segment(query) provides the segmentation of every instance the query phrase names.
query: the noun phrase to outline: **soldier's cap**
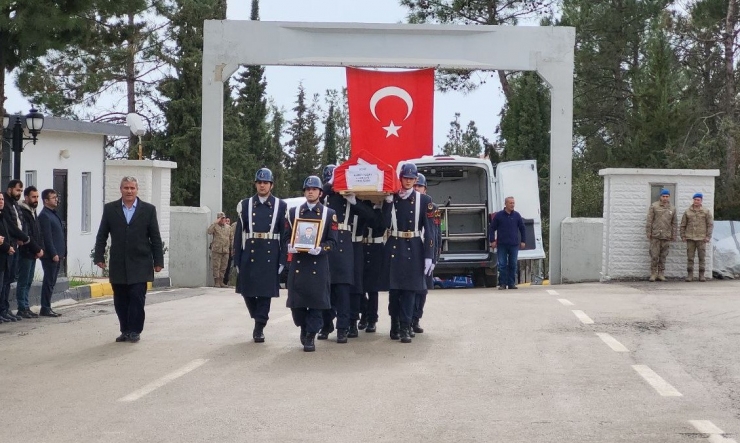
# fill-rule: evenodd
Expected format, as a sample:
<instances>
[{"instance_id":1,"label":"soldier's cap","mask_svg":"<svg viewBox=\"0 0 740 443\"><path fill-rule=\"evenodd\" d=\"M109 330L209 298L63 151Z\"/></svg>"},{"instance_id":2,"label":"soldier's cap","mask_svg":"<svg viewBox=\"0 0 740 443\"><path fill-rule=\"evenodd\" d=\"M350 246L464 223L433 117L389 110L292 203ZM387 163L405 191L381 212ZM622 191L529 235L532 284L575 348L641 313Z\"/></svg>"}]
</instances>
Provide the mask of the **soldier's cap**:
<instances>
[{"instance_id":1,"label":"soldier's cap","mask_svg":"<svg viewBox=\"0 0 740 443\"><path fill-rule=\"evenodd\" d=\"M663 188L660 192L661 197L663 195L670 195L670 190Z\"/></svg>"},{"instance_id":2,"label":"soldier's cap","mask_svg":"<svg viewBox=\"0 0 740 443\"><path fill-rule=\"evenodd\" d=\"M703 199L703 194L699 192L693 195L692 199L698 198Z\"/></svg>"},{"instance_id":3,"label":"soldier's cap","mask_svg":"<svg viewBox=\"0 0 740 443\"><path fill-rule=\"evenodd\" d=\"M225 217L225 213L223 212L218 212L217 214L217 218L220 218Z\"/></svg>"}]
</instances>

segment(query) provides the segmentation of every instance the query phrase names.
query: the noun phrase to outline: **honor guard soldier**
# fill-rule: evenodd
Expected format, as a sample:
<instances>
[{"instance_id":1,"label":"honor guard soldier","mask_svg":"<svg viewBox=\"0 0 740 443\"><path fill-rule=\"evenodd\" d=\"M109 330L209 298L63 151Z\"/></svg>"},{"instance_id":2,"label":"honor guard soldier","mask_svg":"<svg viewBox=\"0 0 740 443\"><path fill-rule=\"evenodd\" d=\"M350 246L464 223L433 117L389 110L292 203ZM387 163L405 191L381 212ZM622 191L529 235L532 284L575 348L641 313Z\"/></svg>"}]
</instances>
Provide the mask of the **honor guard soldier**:
<instances>
[{"instance_id":1,"label":"honor guard soldier","mask_svg":"<svg viewBox=\"0 0 740 443\"><path fill-rule=\"evenodd\" d=\"M415 294L415 304L411 327L411 334L412 338L416 334L425 332L419 323L422 317L427 296L428 290L434 288L433 271L438 260L441 247L440 213L437 205L432 202L432 209L427 208L427 218L432 218L433 238L434 242L433 249L432 265L430 271L425 279L426 289ZM414 189L421 194L427 194L427 181L424 174L418 172L418 177Z\"/></svg>"},{"instance_id":2,"label":"honor guard soldier","mask_svg":"<svg viewBox=\"0 0 740 443\"><path fill-rule=\"evenodd\" d=\"M363 289L366 295L363 299L364 301L362 309L363 315L362 321L366 322L365 333L372 333L376 332L376 326L378 319L378 294L381 289L380 283L383 266L383 254L386 228L383 223L381 205L375 205L373 210L376 216L371 223L366 224L363 252L364 257L363 270Z\"/></svg>"},{"instance_id":3,"label":"honor guard soldier","mask_svg":"<svg viewBox=\"0 0 740 443\"><path fill-rule=\"evenodd\" d=\"M334 210L338 219L337 246L329 258L331 281L331 308L324 313L324 324L317 338L324 341L334 329L333 319L336 317L337 343L347 343L348 331L353 330L352 337L357 337L357 329L356 320L351 320L350 292L355 280L355 259L353 243L353 224L354 216L365 217L372 217L372 209L357 205L357 200L355 194L348 194L344 196L334 191L332 184L333 182L335 165L328 165L323 170L323 179L328 182L323 186L323 201L325 206ZM360 294L355 294L357 298L356 304L359 312Z\"/></svg>"},{"instance_id":4,"label":"honor guard soldier","mask_svg":"<svg viewBox=\"0 0 740 443\"><path fill-rule=\"evenodd\" d=\"M237 203L238 219L233 242L234 255L233 260L238 273L236 292L243 296L250 315L254 320L253 340L257 343L262 343L265 339L263 330L268 321L272 298L279 296L279 275L287 262L287 245L290 233L286 228L284 221L287 213L287 204L271 194L274 180L272 172L265 167L256 171L255 180L256 195Z\"/></svg>"},{"instance_id":5,"label":"honor guard soldier","mask_svg":"<svg viewBox=\"0 0 740 443\"><path fill-rule=\"evenodd\" d=\"M335 212L318 201L322 186L321 181L317 176L310 176L305 179L303 186L306 203L296 208L291 208L285 223L286 228L292 231L297 219L319 220L319 242L317 246L307 251L299 251L289 244L288 249L292 256L289 266L287 286L288 290L287 307L291 309L295 325L301 328L300 340L306 352L315 351L315 338L323 323L323 312L331 308L330 295L329 257L333 252L337 244L338 223Z\"/></svg>"},{"instance_id":6,"label":"honor guard soldier","mask_svg":"<svg viewBox=\"0 0 740 443\"><path fill-rule=\"evenodd\" d=\"M401 190L394 194L386 197L383 206L383 214L385 225L390 231L384 250L385 254L385 273L389 290L389 312L391 316L391 339L399 339L404 343L411 343L411 325L414 312L415 294L426 289L425 276L431 273L434 248L433 231L433 221L429 214L433 209L433 204L429 196L421 194L413 189L418 174L416 166L411 163L404 163L401 168L399 176L401 183Z\"/></svg>"},{"instance_id":7,"label":"honor guard soldier","mask_svg":"<svg viewBox=\"0 0 740 443\"><path fill-rule=\"evenodd\" d=\"M377 225L377 223L374 219L375 215L372 202L364 200L357 203L356 207L358 211L363 211L367 215L361 218L358 214L353 215L352 226L352 240L354 259L354 274L353 283L350 288L350 327L348 333L348 338L354 338L358 337L358 330L366 328L367 324L359 326L360 315L363 310L363 304L365 292L364 287L364 269L365 259L364 246L366 239L364 234L368 224Z\"/></svg>"}]
</instances>

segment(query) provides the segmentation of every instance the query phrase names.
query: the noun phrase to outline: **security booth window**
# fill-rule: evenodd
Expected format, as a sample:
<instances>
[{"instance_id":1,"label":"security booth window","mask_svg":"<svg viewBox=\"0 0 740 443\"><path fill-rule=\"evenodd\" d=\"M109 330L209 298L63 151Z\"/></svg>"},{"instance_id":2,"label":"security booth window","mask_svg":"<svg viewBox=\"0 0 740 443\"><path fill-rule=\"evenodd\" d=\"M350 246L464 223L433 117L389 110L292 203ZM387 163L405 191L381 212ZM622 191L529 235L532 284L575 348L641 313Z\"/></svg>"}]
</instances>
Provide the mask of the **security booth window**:
<instances>
[{"instance_id":1,"label":"security booth window","mask_svg":"<svg viewBox=\"0 0 740 443\"><path fill-rule=\"evenodd\" d=\"M648 205L658 201L660 197L660 193L662 189L668 189L670 192L670 204L675 207L675 195L676 183L650 183L650 201Z\"/></svg>"}]
</instances>

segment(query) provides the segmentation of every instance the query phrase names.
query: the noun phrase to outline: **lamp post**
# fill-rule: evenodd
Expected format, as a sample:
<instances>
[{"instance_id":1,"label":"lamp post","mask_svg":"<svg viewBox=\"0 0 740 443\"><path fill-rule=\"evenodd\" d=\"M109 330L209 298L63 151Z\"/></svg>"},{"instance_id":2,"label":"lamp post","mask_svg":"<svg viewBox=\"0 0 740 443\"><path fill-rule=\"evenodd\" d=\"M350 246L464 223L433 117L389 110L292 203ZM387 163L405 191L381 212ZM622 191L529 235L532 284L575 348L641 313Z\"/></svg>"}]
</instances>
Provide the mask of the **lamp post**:
<instances>
[{"instance_id":1,"label":"lamp post","mask_svg":"<svg viewBox=\"0 0 740 443\"><path fill-rule=\"evenodd\" d=\"M3 118L3 129L8 129L12 123L11 137L12 143L11 147L14 154L14 170L13 175L14 179L20 179L21 169L21 154L23 150L23 140L32 141L35 146L38 134L42 131L44 120L44 115L39 112L33 107L25 117L25 125L28 129L32 137L24 137L23 130L23 117L19 114L10 116L5 112Z\"/></svg>"}]
</instances>

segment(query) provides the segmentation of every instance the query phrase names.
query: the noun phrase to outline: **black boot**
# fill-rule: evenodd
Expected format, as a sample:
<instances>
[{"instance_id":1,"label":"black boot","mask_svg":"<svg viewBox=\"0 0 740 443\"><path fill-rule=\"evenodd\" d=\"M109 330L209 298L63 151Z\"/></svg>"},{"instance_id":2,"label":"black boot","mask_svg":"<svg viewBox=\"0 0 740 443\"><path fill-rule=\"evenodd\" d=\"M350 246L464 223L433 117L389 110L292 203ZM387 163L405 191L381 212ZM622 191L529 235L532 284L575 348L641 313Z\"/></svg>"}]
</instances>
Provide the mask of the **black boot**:
<instances>
[{"instance_id":1,"label":"black boot","mask_svg":"<svg viewBox=\"0 0 740 443\"><path fill-rule=\"evenodd\" d=\"M415 333L422 333L425 331L424 330L420 325L420 321L418 318L414 318L412 324L412 331Z\"/></svg>"},{"instance_id":2,"label":"black boot","mask_svg":"<svg viewBox=\"0 0 740 443\"><path fill-rule=\"evenodd\" d=\"M304 350L304 352L314 352L315 350L315 344L314 339L317 335L314 333L307 333L305 337Z\"/></svg>"},{"instance_id":3,"label":"black boot","mask_svg":"<svg viewBox=\"0 0 740 443\"><path fill-rule=\"evenodd\" d=\"M367 333L375 333L376 331L376 322L368 321L365 331Z\"/></svg>"},{"instance_id":4,"label":"black boot","mask_svg":"<svg viewBox=\"0 0 740 443\"><path fill-rule=\"evenodd\" d=\"M347 337L347 329L337 329L337 337L336 342L339 343L346 343L348 342Z\"/></svg>"},{"instance_id":5,"label":"black boot","mask_svg":"<svg viewBox=\"0 0 740 443\"><path fill-rule=\"evenodd\" d=\"M367 326L368 322L366 320L364 315L361 315L359 322L357 326L358 330L364 330Z\"/></svg>"},{"instance_id":6,"label":"black boot","mask_svg":"<svg viewBox=\"0 0 740 443\"><path fill-rule=\"evenodd\" d=\"M303 326L301 327L300 338L301 344L305 346L307 334L305 326Z\"/></svg>"},{"instance_id":7,"label":"black boot","mask_svg":"<svg viewBox=\"0 0 740 443\"><path fill-rule=\"evenodd\" d=\"M353 320L350 322L350 326L347 335L348 338L357 338L359 335L358 327L357 325L357 321Z\"/></svg>"},{"instance_id":8,"label":"black boot","mask_svg":"<svg viewBox=\"0 0 740 443\"><path fill-rule=\"evenodd\" d=\"M408 326L401 326L400 329L400 341L403 343L411 343L412 341L410 334L410 327Z\"/></svg>"},{"instance_id":9,"label":"black boot","mask_svg":"<svg viewBox=\"0 0 740 443\"><path fill-rule=\"evenodd\" d=\"M266 324L264 323L255 323L254 329L253 332L253 339L255 343L262 343L265 341L265 337L263 333L263 330Z\"/></svg>"},{"instance_id":10,"label":"black boot","mask_svg":"<svg viewBox=\"0 0 740 443\"><path fill-rule=\"evenodd\" d=\"M390 338L393 340L398 340L400 337L400 329L399 320L395 318L391 318L391 323Z\"/></svg>"},{"instance_id":11,"label":"black boot","mask_svg":"<svg viewBox=\"0 0 740 443\"><path fill-rule=\"evenodd\" d=\"M333 324L331 325L322 327L322 328L316 338L319 340L327 340L330 333L331 334L334 330Z\"/></svg>"},{"instance_id":12,"label":"black boot","mask_svg":"<svg viewBox=\"0 0 740 443\"><path fill-rule=\"evenodd\" d=\"M412 328L410 327L408 328L409 334L409 336L412 338L416 337L415 336L415 334Z\"/></svg>"}]
</instances>

